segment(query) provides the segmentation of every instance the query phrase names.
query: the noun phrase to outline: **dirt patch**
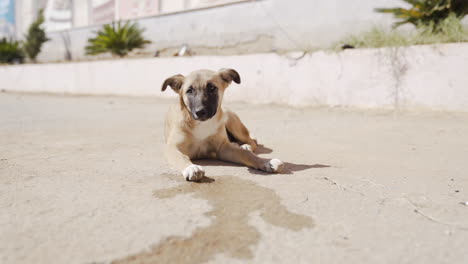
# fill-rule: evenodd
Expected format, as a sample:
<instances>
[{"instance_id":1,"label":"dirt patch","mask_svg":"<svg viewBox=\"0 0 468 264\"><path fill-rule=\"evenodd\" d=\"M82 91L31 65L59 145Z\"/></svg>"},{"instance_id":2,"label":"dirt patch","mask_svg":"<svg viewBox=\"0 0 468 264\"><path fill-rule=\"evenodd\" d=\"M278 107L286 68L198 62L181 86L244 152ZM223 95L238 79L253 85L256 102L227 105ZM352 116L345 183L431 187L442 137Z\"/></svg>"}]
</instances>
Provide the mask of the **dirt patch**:
<instances>
[{"instance_id":1,"label":"dirt patch","mask_svg":"<svg viewBox=\"0 0 468 264\"><path fill-rule=\"evenodd\" d=\"M114 263L204 263L217 254L225 254L231 257L242 259L250 259L254 256L252 250L260 240L261 233L248 223L249 215L254 212L259 211L262 219L273 225L296 231L314 226L313 220L307 216L293 213L289 211L281 203L280 199L273 190L258 185L251 181L232 176L220 176L215 180L207 178L201 183L185 183L175 187L156 191L155 196L161 199L171 198L181 194L192 194L196 198L208 200L213 209L205 214L213 219L209 226L196 229L190 237L171 236L154 246L151 251L142 252L113 262ZM180 177L171 175L170 178L180 181Z\"/></svg>"}]
</instances>

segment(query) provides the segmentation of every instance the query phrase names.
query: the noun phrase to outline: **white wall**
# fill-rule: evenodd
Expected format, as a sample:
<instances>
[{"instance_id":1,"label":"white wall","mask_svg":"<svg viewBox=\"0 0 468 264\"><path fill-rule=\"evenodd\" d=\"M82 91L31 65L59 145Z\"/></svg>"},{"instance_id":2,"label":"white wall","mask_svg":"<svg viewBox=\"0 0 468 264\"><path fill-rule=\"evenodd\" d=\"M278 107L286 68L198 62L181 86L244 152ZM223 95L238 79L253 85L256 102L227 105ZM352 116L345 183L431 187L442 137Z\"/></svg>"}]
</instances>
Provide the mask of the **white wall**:
<instances>
[{"instance_id":1,"label":"white wall","mask_svg":"<svg viewBox=\"0 0 468 264\"><path fill-rule=\"evenodd\" d=\"M88 26L88 25L90 21L89 13L90 9L88 3L89 5L89 0L85 0L77 1L76 0L72 2L73 6L73 27L83 27Z\"/></svg>"},{"instance_id":2,"label":"white wall","mask_svg":"<svg viewBox=\"0 0 468 264\"><path fill-rule=\"evenodd\" d=\"M193 70L203 68L216 69L232 67L241 74L242 85L231 84L225 96L227 101L244 101L252 103L275 103L296 106L315 106L319 105L365 107L377 107L411 109L425 108L458 111L468 111L468 48L468 44L445 44L437 46L418 46L403 48L348 50L338 53L314 52L301 58L298 54L288 57L283 57L276 54L256 54L240 56L226 56L132 59L71 63L6 66L0 67L0 89L11 91L66 93L77 94L105 94L171 97L176 96L170 89L163 94L160 90L161 85L166 78L178 73L187 74Z\"/></svg>"},{"instance_id":3,"label":"white wall","mask_svg":"<svg viewBox=\"0 0 468 264\"><path fill-rule=\"evenodd\" d=\"M15 15L15 19L17 35L16 37L20 39L25 35L29 27L29 26L36 17L35 10L35 6L34 2L26 0L15 0Z\"/></svg>"},{"instance_id":4,"label":"white wall","mask_svg":"<svg viewBox=\"0 0 468 264\"><path fill-rule=\"evenodd\" d=\"M180 11L186 8L186 0L173 0L169 1L165 0L166 1L161 1L161 11L164 12L169 12Z\"/></svg>"},{"instance_id":5,"label":"white wall","mask_svg":"<svg viewBox=\"0 0 468 264\"><path fill-rule=\"evenodd\" d=\"M393 7L401 4L402 0L355 0L351 1L341 0L259 0L213 8L148 18L139 20L140 24L146 28L145 36L154 42L144 51L151 55L157 50L170 55L184 44L188 44L199 54L232 54L289 50L311 50L328 47L345 36L368 29L377 23L388 27L393 21L392 16L374 12L375 7ZM74 59L87 59L83 52L87 41L98 27L88 27L69 31L72 44L72 54ZM39 61L60 61L64 60L62 33L49 33L52 40L46 44L43 51L39 57Z\"/></svg>"}]
</instances>

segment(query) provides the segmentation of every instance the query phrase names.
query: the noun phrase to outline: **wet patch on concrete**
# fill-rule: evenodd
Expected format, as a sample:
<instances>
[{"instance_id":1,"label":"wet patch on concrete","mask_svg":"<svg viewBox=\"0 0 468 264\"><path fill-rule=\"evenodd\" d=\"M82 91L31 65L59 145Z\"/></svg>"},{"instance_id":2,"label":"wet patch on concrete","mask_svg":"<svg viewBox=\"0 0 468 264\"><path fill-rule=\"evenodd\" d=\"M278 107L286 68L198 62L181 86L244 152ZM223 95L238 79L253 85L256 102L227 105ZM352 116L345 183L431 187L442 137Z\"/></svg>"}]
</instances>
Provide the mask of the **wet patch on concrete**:
<instances>
[{"instance_id":1,"label":"wet patch on concrete","mask_svg":"<svg viewBox=\"0 0 468 264\"><path fill-rule=\"evenodd\" d=\"M241 259L250 259L254 257L253 250L260 240L261 233L248 223L250 214L258 211L263 220L273 225L296 231L306 228L312 228L314 224L313 219L307 216L290 212L281 202L279 198L273 190L258 185L254 182L231 176L220 176L215 179L206 178L200 183L185 183L175 187L156 191L155 196L160 199L171 198L181 194L193 194L193 197L206 200L210 203L213 209L205 214L213 220L209 226L196 229L190 237L171 236L154 246L152 250L139 253L113 262L114 263L202 263L206 262L218 254L224 254L229 257ZM183 181L179 175L165 175L173 179Z\"/></svg>"}]
</instances>

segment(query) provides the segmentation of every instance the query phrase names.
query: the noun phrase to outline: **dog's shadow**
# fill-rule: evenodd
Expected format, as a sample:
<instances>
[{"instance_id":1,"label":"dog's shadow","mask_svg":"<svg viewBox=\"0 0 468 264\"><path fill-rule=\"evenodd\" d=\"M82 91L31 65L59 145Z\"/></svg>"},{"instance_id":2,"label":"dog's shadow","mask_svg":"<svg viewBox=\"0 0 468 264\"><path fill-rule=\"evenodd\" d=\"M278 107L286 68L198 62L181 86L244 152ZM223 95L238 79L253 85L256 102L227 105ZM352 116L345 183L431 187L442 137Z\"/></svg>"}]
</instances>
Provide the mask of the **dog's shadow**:
<instances>
[{"instance_id":1,"label":"dog's shadow","mask_svg":"<svg viewBox=\"0 0 468 264\"><path fill-rule=\"evenodd\" d=\"M259 155L260 154L269 154L273 152L273 150L269 148L264 146L264 145L259 144L257 147L256 151L255 149L255 154Z\"/></svg>"},{"instance_id":2,"label":"dog's shadow","mask_svg":"<svg viewBox=\"0 0 468 264\"><path fill-rule=\"evenodd\" d=\"M310 165L306 164L296 164L289 162L284 162L284 169L278 174L293 174L294 172L303 171L308 169L312 169L327 168L331 167L330 165L320 164L314 164ZM196 160L195 163L202 166L220 166L241 167L245 167L244 165L234 164L236 163L225 162L220 160L206 159L201 160ZM273 150L262 145L258 145L257 149L255 150L255 154L268 154L273 152ZM260 175L272 175L269 173L250 168L248 168L248 171L253 174Z\"/></svg>"},{"instance_id":3,"label":"dog's shadow","mask_svg":"<svg viewBox=\"0 0 468 264\"><path fill-rule=\"evenodd\" d=\"M331 167L330 165L318 164L311 164L313 165L305 164L296 164L288 162L284 162L284 167L280 173L277 174L293 174L294 172L303 171L308 169L312 169L327 168ZM263 171L257 170L250 168L248 168L249 172L253 174L260 175L269 175L272 173L268 173Z\"/></svg>"},{"instance_id":4,"label":"dog's shadow","mask_svg":"<svg viewBox=\"0 0 468 264\"><path fill-rule=\"evenodd\" d=\"M284 167L282 171L277 174L293 174L294 172L303 171L308 169L312 169L327 168L331 167L330 165L320 164L311 164L313 165L305 164L297 164L289 162L284 162ZM202 166L219 166L240 167L246 167L243 165L236 164L234 163L226 162L219 160L204 159L202 160L197 160L193 162L196 164ZM260 175L271 175L271 173L264 172L256 169L248 168L248 171L253 174Z\"/></svg>"}]
</instances>

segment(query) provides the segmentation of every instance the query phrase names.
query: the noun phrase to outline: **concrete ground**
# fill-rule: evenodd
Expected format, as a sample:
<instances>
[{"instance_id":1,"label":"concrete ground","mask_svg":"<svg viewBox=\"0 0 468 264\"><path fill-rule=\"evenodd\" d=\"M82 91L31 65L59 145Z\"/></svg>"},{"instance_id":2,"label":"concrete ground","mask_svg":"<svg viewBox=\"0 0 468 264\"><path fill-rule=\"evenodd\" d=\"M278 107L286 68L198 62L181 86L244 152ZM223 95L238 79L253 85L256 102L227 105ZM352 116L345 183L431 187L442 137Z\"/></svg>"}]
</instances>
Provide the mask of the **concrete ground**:
<instances>
[{"instance_id":1,"label":"concrete ground","mask_svg":"<svg viewBox=\"0 0 468 264\"><path fill-rule=\"evenodd\" d=\"M295 109L277 106L256 106L244 104L230 104L265 147L259 149L263 157L277 157L288 163L283 174L269 175L226 163L200 160L209 177L202 183L188 183L166 165L162 155L164 114L171 100L106 97L69 97L2 93L0 97L0 263L192 263L468 263L468 206L464 205L468 200L468 114L432 112L397 113L386 111L318 108L314 109Z\"/></svg>"}]
</instances>

